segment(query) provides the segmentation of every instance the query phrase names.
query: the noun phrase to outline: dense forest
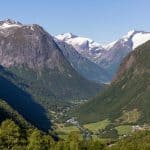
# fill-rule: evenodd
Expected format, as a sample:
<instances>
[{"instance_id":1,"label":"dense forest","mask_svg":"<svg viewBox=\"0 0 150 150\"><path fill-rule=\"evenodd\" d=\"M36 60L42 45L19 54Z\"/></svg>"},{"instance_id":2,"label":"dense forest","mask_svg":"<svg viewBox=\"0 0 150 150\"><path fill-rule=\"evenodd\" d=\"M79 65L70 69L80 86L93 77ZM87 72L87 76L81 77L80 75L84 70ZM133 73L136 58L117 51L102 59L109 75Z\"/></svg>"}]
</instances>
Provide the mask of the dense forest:
<instances>
[{"instance_id":1,"label":"dense forest","mask_svg":"<svg viewBox=\"0 0 150 150\"><path fill-rule=\"evenodd\" d=\"M70 134L66 140L57 139L52 136L52 134L45 133L35 128L29 128L24 129L20 127L13 121L9 119L6 119L1 123L0 128L0 149L3 150L21 150L19 149L26 150L149 150L150 148L150 132L142 131L133 134L120 140L117 142L111 141L107 142L103 142L99 140L91 140L93 139L85 140L80 140L77 133L76 132L70 133Z\"/></svg>"}]
</instances>

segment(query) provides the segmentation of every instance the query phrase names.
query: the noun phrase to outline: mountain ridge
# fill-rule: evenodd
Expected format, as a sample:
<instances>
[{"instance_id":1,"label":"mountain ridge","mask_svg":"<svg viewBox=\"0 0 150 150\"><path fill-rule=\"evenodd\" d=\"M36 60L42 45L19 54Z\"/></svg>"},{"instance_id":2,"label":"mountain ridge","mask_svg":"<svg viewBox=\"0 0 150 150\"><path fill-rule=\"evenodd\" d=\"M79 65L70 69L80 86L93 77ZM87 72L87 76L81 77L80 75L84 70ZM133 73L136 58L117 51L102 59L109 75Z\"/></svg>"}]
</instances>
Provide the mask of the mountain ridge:
<instances>
[{"instance_id":1,"label":"mountain ridge","mask_svg":"<svg viewBox=\"0 0 150 150\"><path fill-rule=\"evenodd\" d=\"M76 110L76 113L79 119L82 123L85 122L93 122L101 120L106 119L106 118L112 120L113 122L124 123L129 123L127 118L124 116L128 115L129 118L133 116L131 115L136 113L136 118L135 120L131 120L131 124L137 123L141 124L144 123L148 123L150 122L149 113L150 113L149 109L150 103L149 104L150 82L150 64L149 60L150 52L150 41L149 41L135 49L135 51L131 52L123 61L117 74L111 85L102 93L91 100L85 104L83 104L80 108Z\"/></svg>"},{"instance_id":2,"label":"mountain ridge","mask_svg":"<svg viewBox=\"0 0 150 150\"><path fill-rule=\"evenodd\" d=\"M108 73L102 68L95 63L91 61L85 57L84 57L79 53L76 51L74 47L66 43L55 38L54 38L56 43L57 43L60 48L62 51L65 57L70 63L75 70L85 78L92 81L99 83L104 83L104 84L110 81L110 77Z\"/></svg>"},{"instance_id":3,"label":"mountain ridge","mask_svg":"<svg viewBox=\"0 0 150 150\"><path fill-rule=\"evenodd\" d=\"M102 90L104 85L98 84L91 81L84 79L80 74L75 71L63 54L51 35L47 32L40 26L35 24L31 25L24 25L15 21L11 20L5 20L2 22L1 20L0 31L0 64L2 67L0 68L1 86L4 85L1 88L0 95L2 99L7 100L6 102L15 108L21 115L34 124L38 127L44 130L48 130L51 126L50 122L51 118L50 110L57 109L58 105L69 101L86 99L94 95L98 92ZM27 107L27 103L29 104L33 104L40 107L42 111L39 120L36 112L37 110L34 106L32 109L31 105L30 105L31 109L35 110L34 113L30 112L29 114ZM19 101L22 95L23 102ZM7 91L2 88L7 87ZM41 122L43 118L43 125ZM26 94L26 96L23 95Z\"/></svg>"},{"instance_id":4,"label":"mountain ridge","mask_svg":"<svg viewBox=\"0 0 150 150\"><path fill-rule=\"evenodd\" d=\"M55 37L62 41L63 41L71 45L83 56L87 58L91 61L95 63L106 71L111 77L110 81L112 80L116 73L122 60L132 51L137 47L143 44L149 40L150 40L150 32L148 32L132 30L128 32L128 33L117 40L106 45L105 46L95 42L92 40L87 38L75 36L75 35L72 37L73 34L69 34L69 33L56 36ZM94 47L94 44L93 47L89 44L91 43L96 43ZM78 38L82 40L79 42Z\"/></svg>"}]
</instances>

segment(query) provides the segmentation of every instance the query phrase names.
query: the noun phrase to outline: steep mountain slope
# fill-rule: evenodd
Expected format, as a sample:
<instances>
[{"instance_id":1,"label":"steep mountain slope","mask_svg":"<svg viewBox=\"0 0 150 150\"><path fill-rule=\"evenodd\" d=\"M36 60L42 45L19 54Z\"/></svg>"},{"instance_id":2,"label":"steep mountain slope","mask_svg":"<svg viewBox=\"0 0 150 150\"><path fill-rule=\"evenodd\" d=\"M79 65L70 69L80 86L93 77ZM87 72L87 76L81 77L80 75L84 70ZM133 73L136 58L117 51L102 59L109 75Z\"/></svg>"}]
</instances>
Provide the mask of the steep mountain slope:
<instances>
[{"instance_id":1,"label":"steep mountain slope","mask_svg":"<svg viewBox=\"0 0 150 150\"><path fill-rule=\"evenodd\" d=\"M20 127L24 128L32 126L21 116L21 115L10 106L4 101L2 100L0 100L0 114L1 118L0 119L0 123L6 119L10 119L17 123Z\"/></svg>"},{"instance_id":2,"label":"steep mountain slope","mask_svg":"<svg viewBox=\"0 0 150 150\"><path fill-rule=\"evenodd\" d=\"M89 80L94 81L98 83L106 83L110 81L110 77L106 71L93 62L79 54L72 45L66 44L68 43L59 40L55 38L54 38L59 47L62 51L65 57L70 63L75 70L79 72L78 73L82 74L81 75Z\"/></svg>"},{"instance_id":3,"label":"steep mountain slope","mask_svg":"<svg viewBox=\"0 0 150 150\"><path fill-rule=\"evenodd\" d=\"M45 109L47 114L51 110L51 106L64 101L69 100L85 99L94 95L102 89L102 86L89 81L85 79L76 72L65 58L62 52L54 41L52 36L47 33L43 28L37 25L24 25L18 22L13 21L8 19L9 20L0 21L0 64L2 68L1 76L3 85L8 91L3 90L2 94L2 98L5 99L5 97L10 96L9 103L12 106L17 107L20 111L23 110L24 115L30 116L31 121L35 121L38 117L37 115L32 118L32 114L28 115L27 101L27 97L31 100L31 103L39 104ZM28 96L24 98L23 99L21 94L18 98L15 94L15 91L9 91L9 83L11 83L11 86L17 86L10 89L12 90L17 88L24 92L28 94ZM41 123L42 125L47 127L48 123ZM18 101L22 98L22 102ZM31 99L35 100L36 102L32 101ZM11 98L14 96L13 101ZM42 121L42 118L38 120ZM5 71L9 74L4 73ZM11 92L11 94L8 93Z\"/></svg>"},{"instance_id":4,"label":"steep mountain slope","mask_svg":"<svg viewBox=\"0 0 150 150\"><path fill-rule=\"evenodd\" d=\"M102 50L105 50L102 46L91 39L83 37L77 36L78 35L74 35L71 33L66 33L62 34L55 36L55 38L61 41L63 41L71 45L83 56L89 59L90 60L94 61L98 57L102 54L100 53L104 51Z\"/></svg>"},{"instance_id":5,"label":"steep mountain slope","mask_svg":"<svg viewBox=\"0 0 150 150\"><path fill-rule=\"evenodd\" d=\"M99 44L90 39L82 37L77 36L70 33L67 33L56 36L56 38L67 43L68 44L72 45L80 54L95 63L102 68L111 76L110 81L111 81L113 77L116 73L121 62L130 52L140 45L144 43L149 40L150 40L150 33L148 32L140 31L136 31L132 30L134 31L129 31L126 35L121 38L120 39L110 43L107 45L102 45L102 46Z\"/></svg>"},{"instance_id":6,"label":"steep mountain slope","mask_svg":"<svg viewBox=\"0 0 150 150\"><path fill-rule=\"evenodd\" d=\"M113 77L118 69L120 65L120 64L125 57L132 51L137 47L143 44L149 40L150 40L150 34L149 32L137 31L133 31L135 30L128 32L128 34L124 36L120 39L119 40L114 42L110 44L105 47L107 51L107 52L103 54L98 58L97 57L96 63L100 65L103 68L108 71L109 74Z\"/></svg>"},{"instance_id":7,"label":"steep mountain slope","mask_svg":"<svg viewBox=\"0 0 150 150\"><path fill-rule=\"evenodd\" d=\"M1 67L0 70L0 98L7 102L10 106L20 114L29 122L39 128L46 131L51 128L51 124L49 119L46 115L46 111L43 108L43 107L36 103L32 97L26 92L20 88L22 83L18 83L21 84L17 86L10 81L11 79L16 80L20 79L12 73ZM10 112L9 114L9 116L7 112L7 116L12 117L12 118L16 119L13 117L12 116L13 114L10 116ZM1 118L2 120L3 116L1 113Z\"/></svg>"},{"instance_id":8,"label":"steep mountain slope","mask_svg":"<svg viewBox=\"0 0 150 150\"><path fill-rule=\"evenodd\" d=\"M85 98L94 94L99 90L99 85L97 85L84 79L74 71L74 70L66 60L63 55L61 51L56 44L51 36L38 25L23 25L16 23L15 24L9 20L4 21L2 26L6 26L7 27L0 30L0 39L1 43L0 48L0 64L5 67L12 71L22 78L28 81L31 76L33 81L37 82L41 82L40 85L42 88L42 85L47 87L43 87L48 93L52 93L52 96L59 99ZM34 86L33 82L30 86Z\"/></svg>"},{"instance_id":9,"label":"steep mountain slope","mask_svg":"<svg viewBox=\"0 0 150 150\"><path fill-rule=\"evenodd\" d=\"M142 123L150 123L150 108L149 110L150 104L150 41L148 41L148 42L139 47L134 51L131 53L126 57L121 65L117 75L115 79L108 89L106 89L103 93L98 96L95 97L95 98L84 105L81 106L76 112L78 119L82 122L93 122L107 118L108 118L114 121L114 120L121 123L133 123L137 122ZM130 121L129 118L133 118Z\"/></svg>"}]
</instances>

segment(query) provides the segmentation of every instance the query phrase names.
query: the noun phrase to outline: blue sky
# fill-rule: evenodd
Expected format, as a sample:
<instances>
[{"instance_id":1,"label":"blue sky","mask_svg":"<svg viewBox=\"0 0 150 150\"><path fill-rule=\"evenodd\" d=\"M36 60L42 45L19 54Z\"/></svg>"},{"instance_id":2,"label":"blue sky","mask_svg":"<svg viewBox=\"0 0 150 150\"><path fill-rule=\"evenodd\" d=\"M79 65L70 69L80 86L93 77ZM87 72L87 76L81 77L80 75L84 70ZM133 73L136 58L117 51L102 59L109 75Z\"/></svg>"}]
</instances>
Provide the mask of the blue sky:
<instances>
[{"instance_id":1,"label":"blue sky","mask_svg":"<svg viewBox=\"0 0 150 150\"><path fill-rule=\"evenodd\" d=\"M150 0L4 0L0 2L0 19L2 20L8 18L14 19L26 24L31 24L36 23L42 25L50 34L54 35L67 32L71 32L75 34L91 38L98 42L105 43L110 42L120 37L128 32L128 31L133 29L140 30L150 31Z\"/></svg>"}]
</instances>

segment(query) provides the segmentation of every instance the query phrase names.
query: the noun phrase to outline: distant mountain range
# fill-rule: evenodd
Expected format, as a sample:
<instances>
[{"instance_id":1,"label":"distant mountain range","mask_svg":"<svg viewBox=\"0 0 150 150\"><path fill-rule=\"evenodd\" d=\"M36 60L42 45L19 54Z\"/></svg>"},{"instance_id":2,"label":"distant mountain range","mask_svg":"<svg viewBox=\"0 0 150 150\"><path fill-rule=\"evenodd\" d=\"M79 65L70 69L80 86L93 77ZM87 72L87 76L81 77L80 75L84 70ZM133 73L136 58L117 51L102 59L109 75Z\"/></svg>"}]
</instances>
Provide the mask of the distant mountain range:
<instances>
[{"instance_id":1,"label":"distant mountain range","mask_svg":"<svg viewBox=\"0 0 150 150\"><path fill-rule=\"evenodd\" d=\"M69 33L61 34L54 37L61 41L62 41L74 47L78 53L79 53L84 57L85 57L91 61L92 62L96 64L102 69L103 69L103 73L106 73L107 81L111 82L111 81L115 75L118 68L123 59L132 51L137 47L142 44L149 40L150 40L150 32L138 31L136 31L132 30L134 31L129 31L126 35L121 38L120 39L106 45L101 45L88 38L86 38L74 35L71 33ZM102 81L106 83L106 79ZM73 67L76 68L76 66ZM82 72L84 70L83 68ZM91 79L92 81L92 76Z\"/></svg>"},{"instance_id":2,"label":"distant mountain range","mask_svg":"<svg viewBox=\"0 0 150 150\"><path fill-rule=\"evenodd\" d=\"M71 45L67 43L62 41L55 38L55 40L59 47L62 51L65 57L70 63L75 70L85 78L92 81L99 83L106 83L110 82L111 77L110 76L105 69L102 68L95 63L90 60L87 58L83 56Z\"/></svg>"}]
</instances>

